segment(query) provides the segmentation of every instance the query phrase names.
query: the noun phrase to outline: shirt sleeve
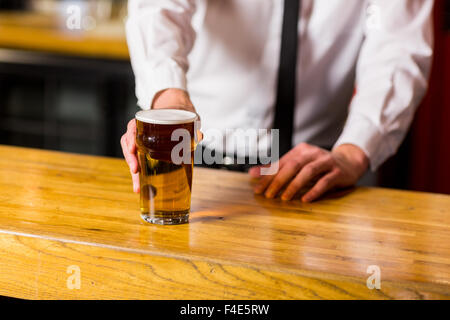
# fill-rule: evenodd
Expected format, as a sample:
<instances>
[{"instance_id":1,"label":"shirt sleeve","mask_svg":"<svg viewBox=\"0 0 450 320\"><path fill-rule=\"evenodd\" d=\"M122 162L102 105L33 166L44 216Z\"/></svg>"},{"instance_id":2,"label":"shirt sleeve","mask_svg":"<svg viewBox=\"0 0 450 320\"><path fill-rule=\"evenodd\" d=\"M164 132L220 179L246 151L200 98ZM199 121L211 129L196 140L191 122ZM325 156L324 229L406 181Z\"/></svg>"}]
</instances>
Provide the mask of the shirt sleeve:
<instances>
[{"instance_id":1,"label":"shirt sleeve","mask_svg":"<svg viewBox=\"0 0 450 320\"><path fill-rule=\"evenodd\" d=\"M162 90L169 88L177 88L186 90L186 73L188 69L188 61L187 57L193 46L196 35L191 23L192 17L196 10L195 0L128 0L128 18L126 24L126 32L132 67L135 75L136 87L136 94L139 106L144 109L149 109L152 104L155 94Z\"/></svg>"},{"instance_id":2,"label":"shirt sleeve","mask_svg":"<svg viewBox=\"0 0 450 320\"><path fill-rule=\"evenodd\" d=\"M352 144L361 148L370 160L371 168L374 172L384 161L396 152L407 132L414 116L415 111L426 91L431 66L433 41L432 18L433 0L373 0L368 2L365 30L365 37L359 57L356 73L356 84L357 90L350 106L348 118L341 135L335 145Z\"/></svg>"}]
</instances>

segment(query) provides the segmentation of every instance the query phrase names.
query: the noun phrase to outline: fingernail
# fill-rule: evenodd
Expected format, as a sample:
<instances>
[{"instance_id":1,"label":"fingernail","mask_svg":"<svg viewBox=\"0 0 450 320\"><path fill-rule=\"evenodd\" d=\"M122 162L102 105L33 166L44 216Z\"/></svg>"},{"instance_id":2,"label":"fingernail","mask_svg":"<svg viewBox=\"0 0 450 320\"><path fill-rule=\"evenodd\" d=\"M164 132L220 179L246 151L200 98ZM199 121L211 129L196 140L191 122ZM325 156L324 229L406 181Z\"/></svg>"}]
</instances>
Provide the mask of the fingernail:
<instances>
[{"instance_id":1,"label":"fingernail","mask_svg":"<svg viewBox=\"0 0 450 320\"><path fill-rule=\"evenodd\" d=\"M266 198L272 199L274 196L273 192L271 191L269 191L265 193Z\"/></svg>"},{"instance_id":2,"label":"fingernail","mask_svg":"<svg viewBox=\"0 0 450 320\"><path fill-rule=\"evenodd\" d=\"M282 195L281 199L284 201L290 201L291 200L291 196L289 195Z\"/></svg>"}]
</instances>

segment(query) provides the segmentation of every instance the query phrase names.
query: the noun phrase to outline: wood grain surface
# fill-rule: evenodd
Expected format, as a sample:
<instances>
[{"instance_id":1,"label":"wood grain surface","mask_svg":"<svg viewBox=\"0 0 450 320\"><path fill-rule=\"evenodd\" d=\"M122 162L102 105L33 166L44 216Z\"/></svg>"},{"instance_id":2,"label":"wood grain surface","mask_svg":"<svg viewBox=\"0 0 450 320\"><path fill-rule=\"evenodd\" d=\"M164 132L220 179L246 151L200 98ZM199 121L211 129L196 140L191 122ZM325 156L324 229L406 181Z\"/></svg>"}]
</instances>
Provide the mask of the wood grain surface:
<instances>
[{"instance_id":1,"label":"wood grain surface","mask_svg":"<svg viewBox=\"0 0 450 320\"><path fill-rule=\"evenodd\" d=\"M265 199L252 193L249 175L195 168L191 219L189 224L174 226L151 225L140 219L138 195L132 193L131 181L126 164L123 160L12 147L0 146L0 295L34 299L297 299L450 299L450 196L370 188L361 188L333 194L313 204ZM366 281L369 276L366 269L372 265L379 266L381 273L381 290L367 288ZM67 284L70 265L80 269L81 289L70 289Z\"/></svg>"},{"instance_id":2,"label":"wood grain surface","mask_svg":"<svg viewBox=\"0 0 450 320\"><path fill-rule=\"evenodd\" d=\"M7 48L31 50L39 51L49 53L55 53L90 58L128 60L129 54L125 34L125 29L123 21L116 20L101 22L93 30L70 30L65 25L67 17L60 17L53 15L17 12L6 12L0 13L0 48Z\"/></svg>"}]
</instances>

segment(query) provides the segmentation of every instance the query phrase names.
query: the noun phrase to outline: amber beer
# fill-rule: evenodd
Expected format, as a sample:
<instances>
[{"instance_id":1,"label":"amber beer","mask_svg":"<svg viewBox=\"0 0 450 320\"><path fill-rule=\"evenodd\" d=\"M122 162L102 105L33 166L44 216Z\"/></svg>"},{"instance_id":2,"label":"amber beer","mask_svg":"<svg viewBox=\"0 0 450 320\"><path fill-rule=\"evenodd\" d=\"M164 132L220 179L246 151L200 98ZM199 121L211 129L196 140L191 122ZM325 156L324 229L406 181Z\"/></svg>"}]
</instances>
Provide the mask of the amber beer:
<instances>
[{"instance_id":1,"label":"amber beer","mask_svg":"<svg viewBox=\"0 0 450 320\"><path fill-rule=\"evenodd\" d=\"M194 142L195 122L197 118L196 114L188 111L171 109L139 111L136 115L137 132L136 137L137 150L140 169L140 205L142 218L148 222L158 224L179 224L188 222L190 210L195 143ZM178 129L185 129L185 133L189 133L188 147L183 149L176 155L189 160L180 162L180 158L174 161L172 150L181 143L187 143L180 138L174 140L173 133ZM186 156L183 152L190 152Z\"/></svg>"}]
</instances>

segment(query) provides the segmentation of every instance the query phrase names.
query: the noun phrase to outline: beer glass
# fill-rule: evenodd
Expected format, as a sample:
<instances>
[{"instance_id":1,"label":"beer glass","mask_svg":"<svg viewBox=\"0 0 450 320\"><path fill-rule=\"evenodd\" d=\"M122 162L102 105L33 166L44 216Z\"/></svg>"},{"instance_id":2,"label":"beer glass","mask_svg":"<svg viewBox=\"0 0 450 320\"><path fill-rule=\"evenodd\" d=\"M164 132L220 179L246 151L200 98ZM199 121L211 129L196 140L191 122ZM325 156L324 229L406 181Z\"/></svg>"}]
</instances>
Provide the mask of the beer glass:
<instances>
[{"instance_id":1,"label":"beer glass","mask_svg":"<svg viewBox=\"0 0 450 320\"><path fill-rule=\"evenodd\" d=\"M187 111L174 109L142 110L136 114L136 140L138 159L140 167L140 201L141 215L144 220L151 223L169 225L187 223L189 219L191 196L195 141L194 137L197 114Z\"/></svg>"}]
</instances>

